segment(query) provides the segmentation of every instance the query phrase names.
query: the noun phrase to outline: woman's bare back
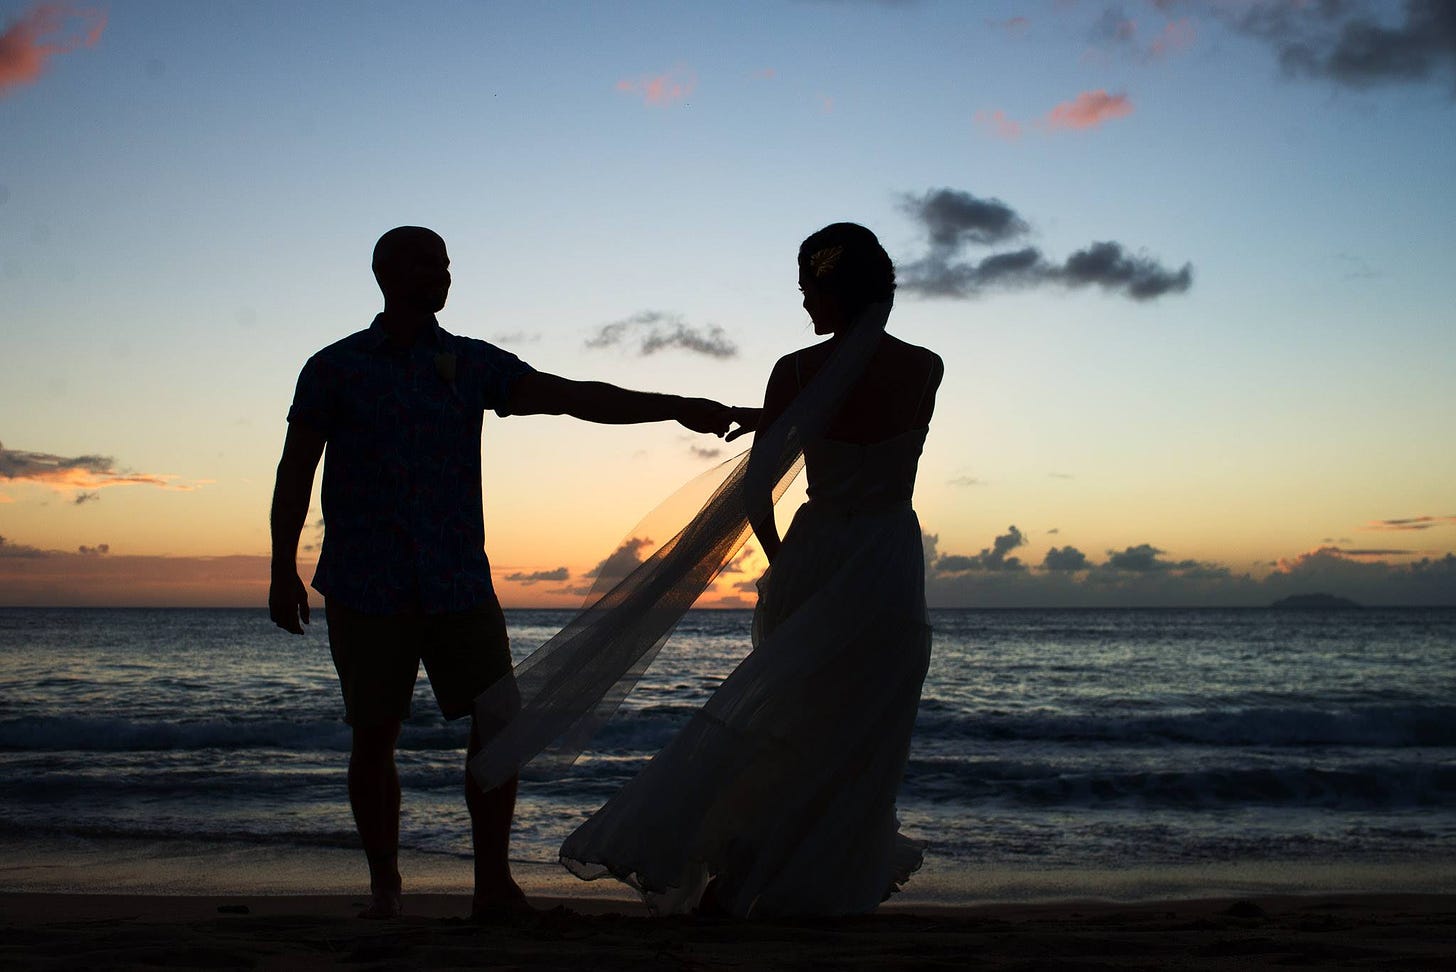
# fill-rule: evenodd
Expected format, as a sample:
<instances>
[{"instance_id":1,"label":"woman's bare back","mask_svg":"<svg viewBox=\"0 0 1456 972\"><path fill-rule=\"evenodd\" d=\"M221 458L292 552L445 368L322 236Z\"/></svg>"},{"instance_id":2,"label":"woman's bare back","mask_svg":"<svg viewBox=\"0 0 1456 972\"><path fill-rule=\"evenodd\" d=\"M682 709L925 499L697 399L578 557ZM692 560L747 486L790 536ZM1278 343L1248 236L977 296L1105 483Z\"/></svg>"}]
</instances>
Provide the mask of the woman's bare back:
<instances>
[{"instance_id":1,"label":"woman's bare back","mask_svg":"<svg viewBox=\"0 0 1456 972\"><path fill-rule=\"evenodd\" d=\"M845 442L870 443L881 441L928 425L934 409L936 391L943 376L943 363L936 353L886 334L860 379L850 388L841 406L825 428L825 437ZM775 419L829 358L835 342L829 341L788 354L775 365L766 390L763 425Z\"/></svg>"}]
</instances>

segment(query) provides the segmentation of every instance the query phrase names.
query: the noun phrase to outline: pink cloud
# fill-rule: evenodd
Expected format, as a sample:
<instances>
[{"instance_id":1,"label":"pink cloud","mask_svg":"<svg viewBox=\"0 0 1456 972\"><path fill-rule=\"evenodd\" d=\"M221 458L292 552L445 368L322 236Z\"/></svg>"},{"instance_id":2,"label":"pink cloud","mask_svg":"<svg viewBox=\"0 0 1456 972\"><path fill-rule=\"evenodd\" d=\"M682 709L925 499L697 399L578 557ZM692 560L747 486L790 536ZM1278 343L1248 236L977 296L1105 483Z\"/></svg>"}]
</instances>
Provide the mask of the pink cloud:
<instances>
[{"instance_id":1,"label":"pink cloud","mask_svg":"<svg viewBox=\"0 0 1456 972\"><path fill-rule=\"evenodd\" d=\"M1020 138L1022 134L1022 126L1020 122L1008 116L1003 111L999 110L983 110L976 113L975 122L984 129L998 138L1009 141L1014 141Z\"/></svg>"},{"instance_id":2,"label":"pink cloud","mask_svg":"<svg viewBox=\"0 0 1456 972\"><path fill-rule=\"evenodd\" d=\"M663 106L683 101L695 90L697 81L695 74L682 68L675 68L665 73L651 76L644 75L634 79L623 79L616 82L615 89L621 92L641 96L646 104Z\"/></svg>"},{"instance_id":3,"label":"pink cloud","mask_svg":"<svg viewBox=\"0 0 1456 972\"><path fill-rule=\"evenodd\" d=\"M93 47L99 40L107 22L106 11L95 8L74 8L64 3L46 2L38 4L22 15L0 34L0 96L9 88L32 83L40 77L51 57L71 52L82 46Z\"/></svg>"},{"instance_id":4,"label":"pink cloud","mask_svg":"<svg viewBox=\"0 0 1456 972\"><path fill-rule=\"evenodd\" d=\"M1110 95L1104 90L1084 91L1071 101L1055 106L1045 120L1047 127L1054 129L1085 129L1094 128L1110 120L1127 116L1133 112L1133 106L1124 93Z\"/></svg>"},{"instance_id":5,"label":"pink cloud","mask_svg":"<svg viewBox=\"0 0 1456 972\"><path fill-rule=\"evenodd\" d=\"M1097 127L1107 121L1129 115L1133 112L1133 105L1124 93L1110 95L1104 90L1082 92L1073 100L1056 105L1048 114L1034 124L1034 128L1041 131L1053 131L1061 129L1083 130ZM978 111L975 116L975 123L992 136L1008 141L1018 140L1027 128L1023 123L999 109Z\"/></svg>"},{"instance_id":6,"label":"pink cloud","mask_svg":"<svg viewBox=\"0 0 1456 972\"><path fill-rule=\"evenodd\" d=\"M776 78L776 69L770 67L766 67L754 72L752 76L757 79L768 80L772 80Z\"/></svg>"},{"instance_id":7,"label":"pink cloud","mask_svg":"<svg viewBox=\"0 0 1456 972\"><path fill-rule=\"evenodd\" d=\"M1195 28L1188 18L1168 22L1158 37L1151 42L1148 53L1154 58L1160 58L1185 50L1193 44L1196 34Z\"/></svg>"}]
</instances>

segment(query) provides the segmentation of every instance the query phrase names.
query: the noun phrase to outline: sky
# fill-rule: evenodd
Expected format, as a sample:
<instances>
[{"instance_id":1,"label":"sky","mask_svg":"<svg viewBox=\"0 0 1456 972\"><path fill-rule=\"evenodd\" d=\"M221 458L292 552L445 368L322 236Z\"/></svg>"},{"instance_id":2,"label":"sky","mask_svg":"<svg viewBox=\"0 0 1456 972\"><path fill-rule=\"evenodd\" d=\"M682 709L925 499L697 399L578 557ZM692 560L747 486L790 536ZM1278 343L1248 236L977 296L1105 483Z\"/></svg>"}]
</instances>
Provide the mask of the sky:
<instances>
[{"instance_id":1,"label":"sky","mask_svg":"<svg viewBox=\"0 0 1456 972\"><path fill-rule=\"evenodd\" d=\"M368 265L374 239L395 224L429 225L448 241L455 281L441 324L503 346L545 372L755 405L775 359L816 341L797 294L797 244L829 221L859 221L877 232L899 269L892 333L940 353L946 372L916 488L932 607L1258 605L1292 593L1329 592L1372 604L1456 604L1456 274L1456 6L1439 0L1376 3L1263 0L636 3L0 2L0 605L261 605L266 602L269 499L297 371L312 352L368 324L381 305ZM561 417L487 417L483 440L487 550L506 606L578 606L596 568L637 559L668 537L638 522L681 487L742 449L668 424L604 428ZM751 544L700 604L749 607L763 559ZM307 581L322 531L316 495L299 563Z\"/></svg>"}]
</instances>

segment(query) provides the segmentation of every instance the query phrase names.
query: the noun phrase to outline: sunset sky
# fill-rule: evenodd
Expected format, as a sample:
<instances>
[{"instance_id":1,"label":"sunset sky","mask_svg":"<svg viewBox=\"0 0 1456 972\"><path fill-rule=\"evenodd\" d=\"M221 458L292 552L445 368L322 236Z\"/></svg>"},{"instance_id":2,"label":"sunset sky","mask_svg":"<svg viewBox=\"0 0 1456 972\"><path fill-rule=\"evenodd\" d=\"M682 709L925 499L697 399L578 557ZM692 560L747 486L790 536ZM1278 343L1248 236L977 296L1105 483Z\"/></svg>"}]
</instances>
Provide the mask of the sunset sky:
<instances>
[{"instance_id":1,"label":"sunset sky","mask_svg":"<svg viewBox=\"0 0 1456 972\"><path fill-rule=\"evenodd\" d=\"M267 508L295 379L309 354L369 322L381 303L368 267L373 240L395 224L426 224L447 239L456 277L442 325L504 346L543 371L755 405L774 359L815 339L798 299L795 256L800 239L829 221L856 220L876 231L900 269L892 333L940 352L947 368L917 490L933 606L1262 604L1285 594L1320 590L1381 604L1456 604L1456 4L1208 0L1019 2L449 3L116 2L100 5L0 2L0 604L262 605L266 598ZM637 534L637 521L686 482L741 450L669 425L600 428L564 418L486 418L484 439L487 545L506 606L576 606L593 567ZM704 603L747 606L763 559L751 550Z\"/></svg>"}]
</instances>

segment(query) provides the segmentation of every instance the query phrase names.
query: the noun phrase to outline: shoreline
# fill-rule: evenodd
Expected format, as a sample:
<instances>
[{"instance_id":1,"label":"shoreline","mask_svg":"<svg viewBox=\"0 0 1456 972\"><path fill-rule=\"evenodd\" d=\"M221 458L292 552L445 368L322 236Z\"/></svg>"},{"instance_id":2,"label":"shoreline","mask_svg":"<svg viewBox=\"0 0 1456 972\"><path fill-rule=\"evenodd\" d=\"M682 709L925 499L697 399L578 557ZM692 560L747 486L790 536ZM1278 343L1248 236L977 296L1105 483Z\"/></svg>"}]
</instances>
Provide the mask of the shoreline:
<instances>
[{"instance_id":1,"label":"shoreline","mask_svg":"<svg viewBox=\"0 0 1456 972\"><path fill-rule=\"evenodd\" d=\"M1456 862L1439 857L1414 860L1346 861L1275 860L1214 862L1199 864L1134 864L1119 868L1039 868L1002 864L967 866L932 856L888 905L916 909L1059 903L1073 900L1129 905L1177 900L1365 894L1456 895ZM20 841L0 838L0 894L140 895L182 898L197 896L349 896L367 888L367 869L362 853L349 847L309 847L247 841L215 841L124 838L55 837ZM554 862L513 859L516 879L530 896L582 903L593 901L636 902L635 893L612 878L583 882ZM470 859L451 854L403 850L399 861L407 895L468 895L471 878Z\"/></svg>"},{"instance_id":2,"label":"shoreline","mask_svg":"<svg viewBox=\"0 0 1456 972\"><path fill-rule=\"evenodd\" d=\"M402 918L377 923L353 917L363 900L353 895L216 895L22 894L0 893L0 961L7 969L251 967L274 968L507 966L520 968L669 969L716 967L777 968L948 968L973 963L979 968L1006 969L1074 964L1079 967L1238 970L1276 964L1446 968L1456 956L1456 895L1290 895L1240 899L1204 898L1131 904L1096 901L944 907L887 905L868 917L741 922L727 919L647 918L640 903L533 897L535 912L476 923L464 919L468 896L439 894L407 895Z\"/></svg>"}]
</instances>

